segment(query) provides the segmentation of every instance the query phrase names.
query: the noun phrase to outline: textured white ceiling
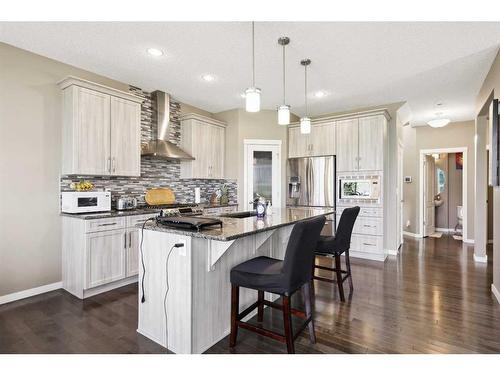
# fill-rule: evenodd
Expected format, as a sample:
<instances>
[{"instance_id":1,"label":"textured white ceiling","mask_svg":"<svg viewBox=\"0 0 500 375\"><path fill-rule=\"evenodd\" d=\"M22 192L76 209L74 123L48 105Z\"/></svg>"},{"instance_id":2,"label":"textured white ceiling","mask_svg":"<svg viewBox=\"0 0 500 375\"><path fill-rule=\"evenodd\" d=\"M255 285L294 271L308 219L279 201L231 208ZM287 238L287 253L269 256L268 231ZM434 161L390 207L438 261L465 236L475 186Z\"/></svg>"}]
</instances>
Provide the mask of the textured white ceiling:
<instances>
[{"instance_id":1,"label":"textured white ceiling","mask_svg":"<svg viewBox=\"0 0 500 375\"><path fill-rule=\"evenodd\" d=\"M258 22L256 26L256 83L262 90L263 108L274 109L281 101L281 50L277 43L279 36L290 36L291 43L287 48L287 100L295 114L302 115L304 110L303 68L299 64L300 59L308 57L312 60L309 72L309 116L392 102L408 101L412 111L412 125L423 124L434 116L436 102L443 102L443 112L455 122L473 118L475 96L496 54L500 38L500 23L354 23ZM251 23L231 22L116 23L0 23L0 41L124 82L150 90L159 89L167 91L182 101L212 112L216 112L244 106L244 100L239 96L251 82ZM156 47L165 51L165 56L156 59L145 53L148 47ZM206 73L214 74L217 80L208 83L201 80L201 76ZM324 90L329 94L319 100L312 95L316 90Z\"/></svg>"}]
</instances>

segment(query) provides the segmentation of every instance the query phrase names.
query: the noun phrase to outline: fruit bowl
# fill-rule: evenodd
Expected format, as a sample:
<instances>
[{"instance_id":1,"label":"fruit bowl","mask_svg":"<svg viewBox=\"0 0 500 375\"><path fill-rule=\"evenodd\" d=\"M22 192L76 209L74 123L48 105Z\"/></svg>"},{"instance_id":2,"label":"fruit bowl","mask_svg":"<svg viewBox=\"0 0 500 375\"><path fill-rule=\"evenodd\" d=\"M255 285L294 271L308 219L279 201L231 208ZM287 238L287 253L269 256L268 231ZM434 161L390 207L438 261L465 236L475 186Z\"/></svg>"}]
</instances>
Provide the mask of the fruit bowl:
<instances>
[{"instance_id":1,"label":"fruit bowl","mask_svg":"<svg viewBox=\"0 0 500 375\"><path fill-rule=\"evenodd\" d=\"M81 182L73 183L69 186L74 190L81 192L86 191L91 191L93 190L95 186L91 182L87 181L79 181Z\"/></svg>"}]
</instances>

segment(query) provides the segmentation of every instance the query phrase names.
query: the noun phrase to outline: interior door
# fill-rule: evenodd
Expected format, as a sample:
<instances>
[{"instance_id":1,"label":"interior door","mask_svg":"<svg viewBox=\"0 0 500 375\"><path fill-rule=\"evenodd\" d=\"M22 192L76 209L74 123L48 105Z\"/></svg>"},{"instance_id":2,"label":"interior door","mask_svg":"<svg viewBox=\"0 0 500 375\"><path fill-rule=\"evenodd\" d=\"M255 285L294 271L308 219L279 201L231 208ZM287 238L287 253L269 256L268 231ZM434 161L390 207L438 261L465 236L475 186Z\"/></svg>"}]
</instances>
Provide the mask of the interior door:
<instances>
[{"instance_id":1,"label":"interior door","mask_svg":"<svg viewBox=\"0 0 500 375\"><path fill-rule=\"evenodd\" d=\"M141 147L140 142L141 138L140 125L141 111L140 104L119 98L111 96L111 173L115 175L126 176L140 176L140 161Z\"/></svg>"},{"instance_id":2,"label":"interior door","mask_svg":"<svg viewBox=\"0 0 500 375\"><path fill-rule=\"evenodd\" d=\"M259 196L264 197L267 201L271 201L274 207L281 207L281 173L280 150L280 145L276 144L245 144L246 154L245 177L246 175L245 188L247 204L248 209L252 209L252 204L255 198Z\"/></svg>"},{"instance_id":3,"label":"interior door","mask_svg":"<svg viewBox=\"0 0 500 375\"><path fill-rule=\"evenodd\" d=\"M424 164L424 174L423 172L424 180L424 190L423 195L424 205L423 236L426 237L435 232L435 206L434 202L435 190L435 162L434 158L430 155L425 155Z\"/></svg>"}]
</instances>

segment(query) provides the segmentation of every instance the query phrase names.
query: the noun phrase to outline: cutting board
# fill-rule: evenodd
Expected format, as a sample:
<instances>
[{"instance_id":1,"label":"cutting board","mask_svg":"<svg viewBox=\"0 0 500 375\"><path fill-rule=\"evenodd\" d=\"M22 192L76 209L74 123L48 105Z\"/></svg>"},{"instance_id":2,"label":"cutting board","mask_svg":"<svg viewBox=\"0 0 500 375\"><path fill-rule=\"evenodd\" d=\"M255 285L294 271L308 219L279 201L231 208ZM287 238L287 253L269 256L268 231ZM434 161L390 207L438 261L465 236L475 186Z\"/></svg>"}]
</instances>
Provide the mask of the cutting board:
<instances>
[{"instance_id":1,"label":"cutting board","mask_svg":"<svg viewBox=\"0 0 500 375\"><path fill-rule=\"evenodd\" d=\"M148 205L159 205L170 204L175 203L175 194L171 189L167 188L156 188L154 189L150 189L146 192L145 199Z\"/></svg>"}]
</instances>

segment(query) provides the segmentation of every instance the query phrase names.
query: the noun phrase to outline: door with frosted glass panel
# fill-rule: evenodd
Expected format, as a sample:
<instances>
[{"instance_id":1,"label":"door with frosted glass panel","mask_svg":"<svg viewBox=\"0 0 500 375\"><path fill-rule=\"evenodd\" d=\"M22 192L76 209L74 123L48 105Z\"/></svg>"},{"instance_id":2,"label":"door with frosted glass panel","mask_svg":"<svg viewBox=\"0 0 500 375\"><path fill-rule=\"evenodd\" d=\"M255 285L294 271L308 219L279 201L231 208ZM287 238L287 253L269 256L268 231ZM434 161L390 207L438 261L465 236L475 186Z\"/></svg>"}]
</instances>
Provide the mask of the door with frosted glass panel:
<instances>
[{"instance_id":1,"label":"door with frosted glass panel","mask_svg":"<svg viewBox=\"0 0 500 375\"><path fill-rule=\"evenodd\" d=\"M246 161L245 170L245 198L249 209L253 208L252 204L256 198L262 197L271 202L274 207L281 207L281 194L280 196L281 184L280 155L280 144L256 144L246 143L245 146L246 153L245 157Z\"/></svg>"}]
</instances>

